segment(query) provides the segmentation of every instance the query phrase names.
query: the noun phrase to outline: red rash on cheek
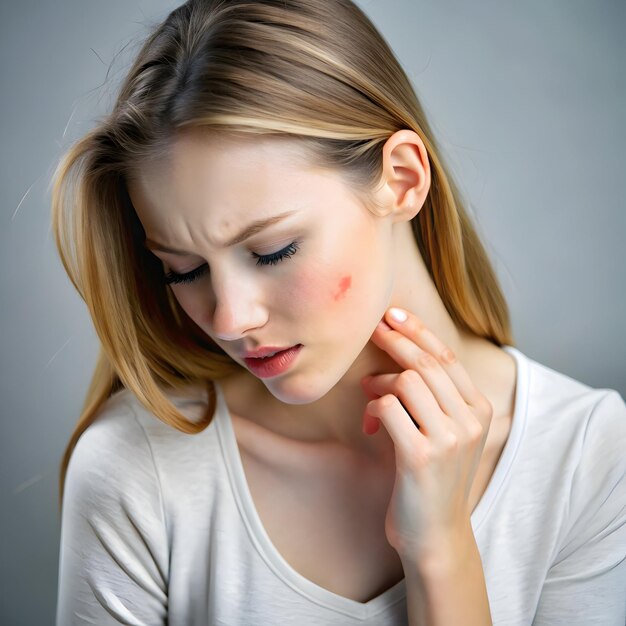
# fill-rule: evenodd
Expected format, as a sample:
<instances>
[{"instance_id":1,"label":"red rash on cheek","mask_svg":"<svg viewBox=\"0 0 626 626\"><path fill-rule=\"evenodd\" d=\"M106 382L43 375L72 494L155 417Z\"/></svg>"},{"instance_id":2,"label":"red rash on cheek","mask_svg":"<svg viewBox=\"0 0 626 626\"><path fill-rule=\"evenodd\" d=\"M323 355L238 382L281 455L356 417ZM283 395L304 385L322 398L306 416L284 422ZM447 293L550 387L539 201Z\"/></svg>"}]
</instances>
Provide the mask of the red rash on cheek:
<instances>
[{"instance_id":1,"label":"red rash on cheek","mask_svg":"<svg viewBox=\"0 0 626 626\"><path fill-rule=\"evenodd\" d=\"M345 294L351 286L352 278L350 274L341 278L338 283L337 290L333 295L334 302L339 300L339 299L343 298Z\"/></svg>"}]
</instances>

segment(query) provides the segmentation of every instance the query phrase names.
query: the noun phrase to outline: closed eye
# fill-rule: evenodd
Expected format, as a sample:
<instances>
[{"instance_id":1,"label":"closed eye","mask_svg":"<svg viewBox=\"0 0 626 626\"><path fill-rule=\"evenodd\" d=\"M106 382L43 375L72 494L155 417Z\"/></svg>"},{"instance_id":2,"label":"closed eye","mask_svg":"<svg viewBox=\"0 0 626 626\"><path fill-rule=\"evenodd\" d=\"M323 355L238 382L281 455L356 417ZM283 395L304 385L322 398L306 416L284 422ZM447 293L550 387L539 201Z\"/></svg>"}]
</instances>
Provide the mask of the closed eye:
<instances>
[{"instance_id":1,"label":"closed eye","mask_svg":"<svg viewBox=\"0 0 626 626\"><path fill-rule=\"evenodd\" d=\"M259 255L255 253L251 253L253 257L257 259L257 265L262 265L275 264L289 257L294 255L299 248L299 243L295 241L286 247L274 253L267 255ZM201 276L205 274L208 269L208 265L206 263L186 273L178 273L171 271L165 275L165 282L168 284L187 284L196 280Z\"/></svg>"}]
</instances>

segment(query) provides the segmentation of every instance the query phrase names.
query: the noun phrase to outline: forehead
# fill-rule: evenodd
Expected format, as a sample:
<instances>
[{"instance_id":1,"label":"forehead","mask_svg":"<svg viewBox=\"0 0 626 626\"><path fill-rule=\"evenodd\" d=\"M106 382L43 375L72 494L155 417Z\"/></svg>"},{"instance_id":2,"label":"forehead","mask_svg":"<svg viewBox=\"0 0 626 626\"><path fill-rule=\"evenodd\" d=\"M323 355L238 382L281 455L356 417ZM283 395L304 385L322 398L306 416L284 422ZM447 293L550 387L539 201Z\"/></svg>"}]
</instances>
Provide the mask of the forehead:
<instances>
[{"instance_id":1,"label":"forehead","mask_svg":"<svg viewBox=\"0 0 626 626\"><path fill-rule=\"evenodd\" d=\"M165 177L170 183L198 181L198 178L210 181L213 187L219 188L221 181L227 181L239 177L242 183L247 181L241 177L253 175L252 181L257 182L264 180L270 181L292 175L302 175L313 168L302 143L295 139L284 136L244 136L200 129L188 129L179 132L161 155L153 160L137 165L138 178L155 180Z\"/></svg>"},{"instance_id":2,"label":"forehead","mask_svg":"<svg viewBox=\"0 0 626 626\"><path fill-rule=\"evenodd\" d=\"M164 154L157 160L139 165L128 187L133 205L145 228L162 230L161 225L167 230L169 222L180 217L191 220L207 212L223 221L224 228L228 229L227 223L236 222L253 212L257 218L295 208L304 198L324 192L320 185L320 176L329 179L329 172L315 171L300 141L289 137L237 136L192 129L179 133ZM220 228L219 223L213 223L213 227Z\"/></svg>"}]
</instances>

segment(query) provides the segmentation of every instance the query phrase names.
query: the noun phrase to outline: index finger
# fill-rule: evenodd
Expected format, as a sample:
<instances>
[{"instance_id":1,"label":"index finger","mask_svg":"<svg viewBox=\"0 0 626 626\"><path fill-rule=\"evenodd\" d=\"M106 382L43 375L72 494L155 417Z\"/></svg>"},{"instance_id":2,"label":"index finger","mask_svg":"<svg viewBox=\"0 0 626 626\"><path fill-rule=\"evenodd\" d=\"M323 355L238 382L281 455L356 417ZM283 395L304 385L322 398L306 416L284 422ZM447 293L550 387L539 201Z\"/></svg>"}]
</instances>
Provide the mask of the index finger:
<instances>
[{"instance_id":1,"label":"index finger","mask_svg":"<svg viewBox=\"0 0 626 626\"><path fill-rule=\"evenodd\" d=\"M466 370L452 350L447 346L431 331L427 328L419 318L410 312L402 309L407 315L407 319L403 322L396 321L387 311L384 319L391 328L409 339L420 349L431 354L446 372L465 402L472 407L478 407L483 403L481 394L474 384ZM406 367L413 367L408 362Z\"/></svg>"}]
</instances>

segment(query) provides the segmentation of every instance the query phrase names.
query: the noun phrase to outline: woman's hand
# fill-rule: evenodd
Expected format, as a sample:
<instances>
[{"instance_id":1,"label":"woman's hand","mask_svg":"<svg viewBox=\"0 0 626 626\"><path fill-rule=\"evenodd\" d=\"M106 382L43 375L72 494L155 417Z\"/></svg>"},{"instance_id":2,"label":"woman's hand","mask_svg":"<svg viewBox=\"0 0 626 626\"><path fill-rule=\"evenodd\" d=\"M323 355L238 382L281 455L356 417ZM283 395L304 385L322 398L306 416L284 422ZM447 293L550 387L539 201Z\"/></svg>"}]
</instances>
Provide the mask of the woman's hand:
<instances>
[{"instance_id":1,"label":"woman's hand","mask_svg":"<svg viewBox=\"0 0 626 626\"><path fill-rule=\"evenodd\" d=\"M469 494L485 443L492 416L492 406L473 384L466 371L451 351L409 311L405 322L395 321L388 310L386 316L391 328L381 321L372 336L373 343L390 355L404 370L399 373L374 375L363 379L362 386L369 400L364 418L364 432L374 434L382 421L394 443L396 464L396 479L386 516L385 527L387 539L403 560L407 559L411 562L428 562L442 546L460 546L470 523Z\"/></svg>"}]
</instances>

